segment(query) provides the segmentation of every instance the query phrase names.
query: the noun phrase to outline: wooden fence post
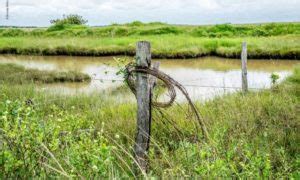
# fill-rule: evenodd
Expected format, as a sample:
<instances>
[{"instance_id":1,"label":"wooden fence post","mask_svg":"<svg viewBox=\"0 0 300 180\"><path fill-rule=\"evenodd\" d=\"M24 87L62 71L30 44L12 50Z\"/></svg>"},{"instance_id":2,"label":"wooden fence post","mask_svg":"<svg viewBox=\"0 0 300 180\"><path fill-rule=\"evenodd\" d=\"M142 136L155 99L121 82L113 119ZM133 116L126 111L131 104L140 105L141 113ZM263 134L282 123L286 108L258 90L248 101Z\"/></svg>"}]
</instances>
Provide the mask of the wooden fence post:
<instances>
[{"instance_id":1,"label":"wooden fence post","mask_svg":"<svg viewBox=\"0 0 300 180\"><path fill-rule=\"evenodd\" d=\"M248 90L248 86L247 71L247 43L245 42L243 42L242 45L241 62L242 60L242 89L245 94Z\"/></svg>"},{"instance_id":2,"label":"wooden fence post","mask_svg":"<svg viewBox=\"0 0 300 180\"><path fill-rule=\"evenodd\" d=\"M148 154L150 139L151 117L151 88L149 85L149 77L147 74L137 73L136 79L136 83L137 109L137 131L134 148L134 152L135 158L142 171L147 172L148 166ZM137 67L144 68L149 68L151 65L151 60L150 43L145 41L141 41L137 43L136 54L136 63Z\"/></svg>"}]
</instances>

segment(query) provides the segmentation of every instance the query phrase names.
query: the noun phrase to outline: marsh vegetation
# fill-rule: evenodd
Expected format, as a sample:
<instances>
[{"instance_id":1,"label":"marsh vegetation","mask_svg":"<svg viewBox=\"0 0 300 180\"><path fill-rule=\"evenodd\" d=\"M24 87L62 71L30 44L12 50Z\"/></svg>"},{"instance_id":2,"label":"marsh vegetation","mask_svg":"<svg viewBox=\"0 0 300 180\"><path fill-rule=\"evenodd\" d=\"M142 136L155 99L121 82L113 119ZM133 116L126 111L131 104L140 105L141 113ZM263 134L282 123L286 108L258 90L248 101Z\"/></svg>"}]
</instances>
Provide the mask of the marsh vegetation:
<instances>
[{"instance_id":1,"label":"marsh vegetation","mask_svg":"<svg viewBox=\"0 0 300 180\"><path fill-rule=\"evenodd\" d=\"M3 83L7 83L7 82L15 84L27 84L32 82L35 83L48 83L69 82L87 82L91 81L91 77L87 75L80 72L66 72L46 71L42 71L35 69L27 69L22 66L13 64L0 64L0 82Z\"/></svg>"},{"instance_id":2,"label":"marsh vegetation","mask_svg":"<svg viewBox=\"0 0 300 180\"><path fill-rule=\"evenodd\" d=\"M121 104L111 100L110 94L102 94L67 96L48 94L38 91L29 83L21 86L11 81L0 85L1 102L0 107L2 153L0 167L2 177L125 177L134 177L132 166L134 162L131 155L131 149L134 142L136 107L134 103ZM239 93L222 97L203 103L198 102L197 107L203 116L207 125L214 144L208 144L202 141L196 142L190 141L194 131L190 123L185 122L185 113L181 112L180 106L175 106L164 111L166 115L163 119L158 111L154 111L154 119L152 133L153 137L149 157L151 164L149 176L175 177L182 176L194 177L198 176L221 177L297 177L299 168L297 164L299 160L299 115L297 111L299 103L299 68L296 68L293 75L281 84L260 92L251 92L245 95ZM164 118L173 120L180 133L174 128L172 124L164 123ZM26 103L29 97L33 102L29 104Z\"/></svg>"},{"instance_id":3,"label":"marsh vegetation","mask_svg":"<svg viewBox=\"0 0 300 180\"><path fill-rule=\"evenodd\" d=\"M0 28L0 53L22 54L53 55L69 55L92 56L117 55L135 55L135 43L140 40L147 40L152 43L153 57L158 58L189 58L213 55L224 57L236 58L240 56L242 40L248 42L249 58L300 59L300 23L280 23L264 24L238 25L226 24L207 26L198 26L170 25L162 23L148 23L135 22L127 24L115 24L103 27L91 27L84 25L80 25L64 23L58 23L48 28L35 28L31 29L9 28Z\"/></svg>"}]
</instances>

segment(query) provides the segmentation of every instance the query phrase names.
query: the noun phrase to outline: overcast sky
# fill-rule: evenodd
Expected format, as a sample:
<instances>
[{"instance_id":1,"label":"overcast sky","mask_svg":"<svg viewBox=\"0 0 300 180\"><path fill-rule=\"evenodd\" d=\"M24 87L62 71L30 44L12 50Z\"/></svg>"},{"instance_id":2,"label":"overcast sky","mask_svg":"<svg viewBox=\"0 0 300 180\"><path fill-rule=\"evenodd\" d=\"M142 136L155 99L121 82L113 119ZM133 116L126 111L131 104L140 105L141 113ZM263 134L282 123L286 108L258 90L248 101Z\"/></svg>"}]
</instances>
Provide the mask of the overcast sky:
<instances>
[{"instance_id":1,"label":"overcast sky","mask_svg":"<svg viewBox=\"0 0 300 180\"><path fill-rule=\"evenodd\" d=\"M6 8L6 0L0 0L0 25L38 26L48 26L51 19L62 17L63 14L79 14L88 20L90 25L105 25L113 23L123 23L138 20L145 22L158 21L174 24L204 24L237 23L252 23L269 22L300 21L300 0L10 0L10 20L5 20Z\"/></svg>"}]
</instances>

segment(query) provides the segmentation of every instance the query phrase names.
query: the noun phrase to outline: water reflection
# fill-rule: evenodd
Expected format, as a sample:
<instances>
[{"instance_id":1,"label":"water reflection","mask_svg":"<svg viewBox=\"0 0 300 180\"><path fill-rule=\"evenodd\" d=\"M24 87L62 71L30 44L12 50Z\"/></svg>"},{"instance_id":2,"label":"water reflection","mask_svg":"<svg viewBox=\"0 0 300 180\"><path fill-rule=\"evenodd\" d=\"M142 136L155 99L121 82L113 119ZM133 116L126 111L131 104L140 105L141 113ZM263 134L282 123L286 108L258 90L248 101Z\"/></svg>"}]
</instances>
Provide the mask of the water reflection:
<instances>
[{"instance_id":1,"label":"water reflection","mask_svg":"<svg viewBox=\"0 0 300 180\"><path fill-rule=\"evenodd\" d=\"M107 92L116 88L122 85L122 81L112 81L115 80L122 80L121 76L115 75L118 70L116 61L113 60L113 57L81 57L59 56L24 56L4 55L0 57L0 63L13 63L22 65L28 68L34 68L42 70L73 71L79 71L89 74L93 79L91 83L71 83L44 85L40 90L70 94L101 92ZM203 100L214 97L221 94L235 92L241 85L240 61L237 60L213 57L205 57L207 58L179 60L157 60L161 62L160 69L184 85L193 99L199 99ZM271 82L270 75L274 72L280 76L279 82L291 73L293 66L299 63L299 61L289 60L248 60L248 77L249 87L254 89L267 88L271 87Z\"/></svg>"}]
</instances>

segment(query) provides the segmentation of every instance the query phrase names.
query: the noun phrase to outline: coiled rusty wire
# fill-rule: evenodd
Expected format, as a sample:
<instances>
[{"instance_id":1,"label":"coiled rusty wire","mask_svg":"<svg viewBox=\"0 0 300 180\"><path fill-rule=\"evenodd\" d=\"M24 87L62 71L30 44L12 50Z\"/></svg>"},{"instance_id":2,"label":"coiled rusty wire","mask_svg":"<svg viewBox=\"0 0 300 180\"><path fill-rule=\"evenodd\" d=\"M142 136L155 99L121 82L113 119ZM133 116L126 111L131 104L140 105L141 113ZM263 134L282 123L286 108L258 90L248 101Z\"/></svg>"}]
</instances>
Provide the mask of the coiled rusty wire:
<instances>
[{"instance_id":1,"label":"coiled rusty wire","mask_svg":"<svg viewBox=\"0 0 300 180\"><path fill-rule=\"evenodd\" d=\"M157 102L151 101L153 106L159 108L166 108L172 106L176 98L176 92L175 87L179 89L183 94L187 100L189 105L194 113L198 123L202 131L203 136L206 140L210 140L208 132L205 124L203 119L200 115L195 105L192 101L187 91L184 87L184 86L163 72L157 69L136 66L132 63L129 63L125 68L125 81L131 90L134 95L136 96L136 94L135 73L139 73L148 74L153 76L162 81L168 90L168 92L170 96L169 100L165 102Z\"/></svg>"}]
</instances>

